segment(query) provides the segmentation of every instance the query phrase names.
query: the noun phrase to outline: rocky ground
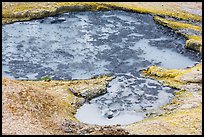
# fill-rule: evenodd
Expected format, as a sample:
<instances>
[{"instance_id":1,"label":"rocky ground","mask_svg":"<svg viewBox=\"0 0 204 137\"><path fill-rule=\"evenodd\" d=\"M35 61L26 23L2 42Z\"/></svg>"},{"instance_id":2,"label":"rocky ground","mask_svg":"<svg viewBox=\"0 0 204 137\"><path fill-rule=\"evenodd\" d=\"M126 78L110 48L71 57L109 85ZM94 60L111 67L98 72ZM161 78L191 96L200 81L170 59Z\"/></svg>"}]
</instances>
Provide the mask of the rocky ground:
<instances>
[{"instance_id":1,"label":"rocky ground","mask_svg":"<svg viewBox=\"0 0 204 137\"><path fill-rule=\"evenodd\" d=\"M77 109L85 100L105 92L106 86L111 77L104 76L87 80L71 81L26 81L12 80L8 78L2 78L2 133L5 134L115 134L198 134L202 134L202 63L191 68L180 70L167 70L154 66L144 71L144 75L148 76L168 85L179 89L176 96L171 103L161 108L161 111L149 114L149 118L139 122L125 126L98 126L82 124L73 116ZM162 25L169 27L183 35L187 38L186 47L201 52L202 46L202 17L201 13L202 9L202 2L180 3L146 3L142 2L128 3L7 3L3 2L2 22L3 24L21 20L26 20L53 15L58 13L76 10L97 10L118 9L148 13L155 15L155 21Z\"/></svg>"}]
</instances>

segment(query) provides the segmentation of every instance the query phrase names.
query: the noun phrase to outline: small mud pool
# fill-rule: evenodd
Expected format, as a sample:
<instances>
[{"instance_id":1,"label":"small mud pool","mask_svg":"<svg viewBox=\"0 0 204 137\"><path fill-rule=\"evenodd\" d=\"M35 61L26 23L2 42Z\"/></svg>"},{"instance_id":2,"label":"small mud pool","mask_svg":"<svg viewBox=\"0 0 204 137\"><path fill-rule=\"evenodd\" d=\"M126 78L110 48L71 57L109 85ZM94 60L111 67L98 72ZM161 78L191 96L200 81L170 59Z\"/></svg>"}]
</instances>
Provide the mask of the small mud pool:
<instances>
[{"instance_id":1,"label":"small mud pool","mask_svg":"<svg viewBox=\"0 0 204 137\"><path fill-rule=\"evenodd\" d=\"M141 77L139 71L149 66L156 65L166 68L183 68L192 66L201 60L201 56L193 52L183 48L185 42L184 38L176 34L172 31L154 23L152 15L125 12L116 10L114 11L81 12L74 12L66 13L51 17L35 20L23 22L18 22L7 25L3 25L2 32L2 75L16 79L38 79L45 76L48 76L55 80L59 80L84 79L99 75L111 74L117 77L110 82L107 88L107 93L91 100L78 109L76 114L76 118L85 123L102 125L127 124L135 122L144 119L146 114L151 112L168 103L173 96L173 89L161 85L157 81Z\"/></svg>"}]
</instances>

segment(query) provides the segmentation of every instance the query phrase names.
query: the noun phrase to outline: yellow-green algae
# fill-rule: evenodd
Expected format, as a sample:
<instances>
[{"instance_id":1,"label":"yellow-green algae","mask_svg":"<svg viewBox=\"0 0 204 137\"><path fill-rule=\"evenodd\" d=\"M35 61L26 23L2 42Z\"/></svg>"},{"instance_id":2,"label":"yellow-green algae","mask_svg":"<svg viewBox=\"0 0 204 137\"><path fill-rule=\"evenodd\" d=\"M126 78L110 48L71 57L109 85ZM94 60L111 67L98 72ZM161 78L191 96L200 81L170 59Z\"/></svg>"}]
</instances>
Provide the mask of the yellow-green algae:
<instances>
[{"instance_id":1,"label":"yellow-green algae","mask_svg":"<svg viewBox=\"0 0 204 137\"><path fill-rule=\"evenodd\" d=\"M202 31L202 27L186 23L184 23L176 21L171 21L167 19L159 17L160 16L154 16L154 20L159 23L163 25L163 26L167 26L175 30L180 29L190 29L198 31Z\"/></svg>"},{"instance_id":2,"label":"yellow-green algae","mask_svg":"<svg viewBox=\"0 0 204 137\"><path fill-rule=\"evenodd\" d=\"M32 19L39 18L56 15L57 14L65 12L76 11L96 10L103 10L108 8L100 4L98 4L94 2L46 2L32 2L12 3L5 3L4 1L3 5L2 18L2 23L11 23L17 21L29 20Z\"/></svg>"},{"instance_id":3,"label":"yellow-green algae","mask_svg":"<svg viewBox=\"0 0 204 137\"><path fill-rule=\"evenodd\" d=\"M114 2L106 2L105 4L116 7L120 7L123 10L135 11L141 13L147 13L155 15L164 15L174 17L180 19L187 20L191 19L196 21L200 21L202 20L202 16L197 15L186 12L177 8L178 7L170 8L165 7L165 3L151 2L152 3L142 2L137 2L133 3L129 2L120 2L122 3Z\"/></svg>"},{"instance_id":4,"label":"yellow-green algae","mask_svg":"<svg viewBox=\"0 0 204 137\"><path fill-rule=\"evenodd\" d=\"M155 15L154 19L156 22L164 26L166 26L170 28L171 28L176 31L180 29L189 29L197 31L201 31L202 33L202 27L186 23L182 23L180 22L167 20L167 19L156 16ZM178 33L182 35L189 40L186 41L185 47L191 49L192 49L201 53L202 51L202 37L200 36L194 35L190 35L179 32Z\"/></svg>"},{"instance_id":5,"label":"yellow-green algae","mask_svg":"<svg viewBox=\"0 0 204 137\"><path fill-rule=\"evenodd\" d=\"M185 48L187 48L200 52L202 55L202 37L200 36L194 36L190 35L192 36L185 36L189 39L186 41Z\"/></svg>"}]
</instances>

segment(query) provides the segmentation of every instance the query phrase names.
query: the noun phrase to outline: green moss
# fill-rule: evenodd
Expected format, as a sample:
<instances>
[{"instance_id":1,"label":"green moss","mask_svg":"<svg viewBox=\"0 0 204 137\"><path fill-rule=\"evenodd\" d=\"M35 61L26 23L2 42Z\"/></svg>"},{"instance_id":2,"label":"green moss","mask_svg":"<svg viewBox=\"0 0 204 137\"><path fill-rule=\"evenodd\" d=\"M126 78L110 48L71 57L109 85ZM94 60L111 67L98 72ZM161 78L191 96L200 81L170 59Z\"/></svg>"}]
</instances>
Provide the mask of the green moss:
<instances>
[{"instance_id":1,"label":"green moss","mask_svg":"<svg viewBox=\"0 0 204 137\"><path fill-rule=\"evenodd\" d=\"M48 82L52 80L52 78L48 76L43 77L38 79L40 81L44 81Z\"/></svg>"}]
</instances>

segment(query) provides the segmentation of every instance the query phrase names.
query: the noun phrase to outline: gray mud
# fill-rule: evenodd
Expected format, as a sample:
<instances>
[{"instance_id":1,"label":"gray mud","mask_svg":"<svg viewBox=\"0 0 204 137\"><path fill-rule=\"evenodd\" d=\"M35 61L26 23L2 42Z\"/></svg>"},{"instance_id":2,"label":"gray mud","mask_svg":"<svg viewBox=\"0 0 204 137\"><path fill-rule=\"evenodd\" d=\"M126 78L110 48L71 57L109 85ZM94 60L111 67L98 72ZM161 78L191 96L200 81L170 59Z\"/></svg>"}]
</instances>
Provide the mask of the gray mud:
<instances>
[{"instance_id":1,"label":"gray mud","mask_svg":"<svg viewBox=\"0 0 204 137\"><path fill-rule=\"evenodd\" d=\"M120 124L127 124L144 119L145 115L151 110L155 110L169 102L173 95L173 89L163 86L159 83L153 80L141 77L139 71L149 66L156 65L161 67L174 69L190 67L201 60L201 54L192 51L184 49L185 39L169 29L155 23L151 15L131 13L115 10L117 11L77 12L66 13L51 17L35 20L23 22L18 22L7 25L3 25L2 32L2 66L2 75L16 79L30 79L35 80L45 76L48 76L55 80L59 80L86 79L94 76L110 74L117 76L114 80L110 82L107 93L88 102L79 109L76 116L79 120L86 123L107 125Z\"/></svg>"}]
</instances>

